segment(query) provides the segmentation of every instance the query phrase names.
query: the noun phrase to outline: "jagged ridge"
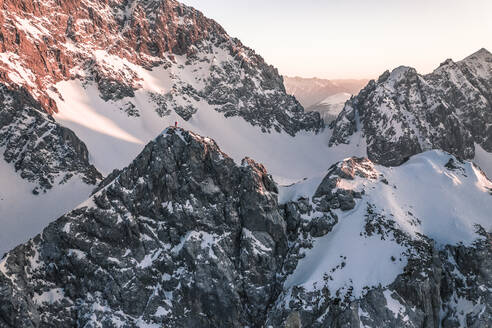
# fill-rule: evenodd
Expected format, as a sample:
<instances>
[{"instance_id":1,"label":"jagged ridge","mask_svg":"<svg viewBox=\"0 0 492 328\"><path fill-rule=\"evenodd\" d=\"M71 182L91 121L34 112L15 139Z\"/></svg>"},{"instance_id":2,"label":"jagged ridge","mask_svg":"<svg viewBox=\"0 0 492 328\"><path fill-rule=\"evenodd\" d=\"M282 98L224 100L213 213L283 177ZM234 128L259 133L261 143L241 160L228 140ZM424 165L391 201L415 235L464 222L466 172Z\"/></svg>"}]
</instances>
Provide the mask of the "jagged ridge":
<instances>
[{"instance_id":1,"label":"jagged ridge","mask_svg":"<svg viewBox=\"0 0 492 328\"><path fill-rule=\"evenodd\" d=\"M219 150L214 141L181 130L169 129L146 147L133 163L83 205L54 222L39 236L8 254L1 267L0 326L89 326L101 324L113 327L122 322L127 326L138 326L144 323L163 324L179 327L200 326L243 326L253 323L260 324L277 287L275 272L279 270L286 250L285 225L277 207L275 185L262 166L246 158L240 167Z\"/></svg>"},{"instance_id":2,"label":"jagged ridge","mask_svg":"<svg viewBox=\"0 0 492 328\"><path fill-rule=\"evenodd\" d=\"M228 36L221 26L198 11L173 0L146 1L132 0L56 2L50 1L46 2L6 0L2 2L0 14L0 82L12 87L21 85L26 88L48 113L57 112L55 84L72 78L96 83L103 99L112 100L133 97L135 91L142 88L139 71L159 67L181 66L175 56L184 56L187 67L208 62L210 71L198 89L183 79L176 82L172 90L166 90L166 94L154 95L155 101L162 107L175 109L177 113L187 120L197 111L191 104L181 105L180 99L194 98L203 99L227 116L240 116L253 125L259 125L267 131L273 129L294 135L301 130L319 131L323 125L318 114L305 113L295 98L286 94L282 79L275 68L266 64L262 58L238 40ZM192 75L200 76L199 70L194 68Z\"/></svg>"},{"instance_id":3,"label":"jagged ridge","mask_svg":"<svg viewBox=\"0 0 492 328\"><path fill-rule=\"evenodd\" d=\"M0 327L24 327L106 325L110 327L154 325L217 327L222 326L326 327L401 326L452 327L465 322L472 328L491 324L492 307L489 301L492 278L490 241L488 217L492 184L477 168L442 152L431 152L417 156L397 170L376 166L367 159L352 158L332 166L324 177L283 188L280 193L282 203L278 205L276 185L262 166L246 158L239 167L219 149L213 140L179 129L170 128L146 147L130 166L111 175L89 200L53 223L34 239L10 252L0 263ZM442 232L442 222L451 222L446 212L440 217L427 210L436 210L435 202L428 207L419 200L404 196L409 193L426 198L426 193L415 191L413 171L417 166L426 181L440 180L439 186L455 186L443 193L438 211L452 204L459 208L457 220L465 223L459 230ZM341 247L325 243L336 238L365 247ZM484 207L471 218L468 212L477 210L479 201ZM360 280L367 275L377 280ZM408 203L397 202L403 196ZM376 253L379 261L370 260Z\"/></svg>"},{"instance_id":4,"label":"jagged ridge","mask_svg":"<svg viewBox=\"0 0 492 328\"><path fill-rule=\"evenodd\" d=\"M3 151L3 159L8 163L12 163L21 177L37 185L32 193L37 193L51 189L53 185L65 183L75 175L79 175L85 183L95 185L102 177L95 167L89 163L89 155L85 145L72 131L57 124L52 118L43 112L39 104L25 89L10 90L0 84L0 103L2 103L2 110L0 110L0 146Z\"/></svg>"},{"instance_id":5,"label":"jagged ridge","mask_svg":"<svg viewBox=\"0 0 492 328\"><path fill-rule=\"evenodd\" d=\"M376 81L372 81L355 97L347 102L342 112L333 125L334 132L330 140L330 145L349 143L353 134L359 131L366 137L368 155L371 160L386 165L399 165L413 155L431 149L443 149L463 159L473 159L475 152L475 142L487 151L492 153L492 53L482 49L457 63L448 60L432 73L425 75L420 75L412 68L402 66L390 72L386 72Z\"/></svg>"}]
</instances>

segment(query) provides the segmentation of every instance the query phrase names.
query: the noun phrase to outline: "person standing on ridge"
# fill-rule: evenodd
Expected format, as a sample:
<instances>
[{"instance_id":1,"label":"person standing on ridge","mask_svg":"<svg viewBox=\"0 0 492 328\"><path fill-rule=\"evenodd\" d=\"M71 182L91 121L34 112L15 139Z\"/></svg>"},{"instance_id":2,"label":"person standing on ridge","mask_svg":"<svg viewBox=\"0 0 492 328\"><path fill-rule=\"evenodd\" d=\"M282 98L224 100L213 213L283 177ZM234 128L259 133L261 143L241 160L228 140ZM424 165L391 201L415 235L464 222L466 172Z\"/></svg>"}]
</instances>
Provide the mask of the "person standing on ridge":
<instances>
[{"instance_id":1,"label":"person standing on ridge","mask_svg":"<svg viewBox=\"0 0 492 328\"><path fill-rule=\"evenodd\" d=\"M178 123L179 122L175 121L175 128L177 128Z\"/></svg>"}]
</instances>

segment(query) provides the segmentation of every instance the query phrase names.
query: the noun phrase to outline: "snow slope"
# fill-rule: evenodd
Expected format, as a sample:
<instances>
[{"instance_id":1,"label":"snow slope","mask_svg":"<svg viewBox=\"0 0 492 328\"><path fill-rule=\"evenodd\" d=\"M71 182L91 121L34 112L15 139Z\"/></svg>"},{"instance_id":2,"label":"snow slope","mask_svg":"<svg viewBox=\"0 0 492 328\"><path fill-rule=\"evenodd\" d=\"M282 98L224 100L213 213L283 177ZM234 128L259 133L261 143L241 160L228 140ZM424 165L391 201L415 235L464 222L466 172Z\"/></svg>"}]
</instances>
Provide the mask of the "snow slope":
<instances>
[{"instance_id":1,"label":"snow slope","mask_svg":"<svg viewBox=\"0 0 492 328\"><path fill-rule=\"evenodd\" d=\"M76 175L65 184L60 185L56 184L56 188L45 193L41 193L38 195L33 195L32 191L37 185L29 182L21 178L15 171L13 166L0 159L0 179L2 187L0 189L0 259L4 253L39 233L44 227L57 218L76 207L82 200L88 198L94 186L86 184Z\"/></svg>"},{"instance_id":2,"label":"snow slope","mask_svg":"<svg viewBox=\"0 0 492 328\"><path fill-rule=\"evenodd\" d=\"M198 111L186 122L172 110L162 116L157 113L158 105L153 97L157 93L161 95L173 89L174 84L184 81L199 90L203 87L203 80L208 72L207 64L184 65L186 58L182 56L175 56L176 64L169 68L156 67L152 72L123 62L125 69L129 69L141 79L141 88L135 92L135 97L129 97L118 100L103 101L95 84L85 84L77 80L59 82L56 86L58 93L50 90L50 95L56 101L59 112L54 117L58 122L74 131L88 147L92 162L104 175L116 168L123 168L142 150L145 144L157 136L163 129L177 121L180 126L193 132L213 138L224 151L238 162L243 158L248 156L265 165L270 173L281 183L293 182L303 178L320 174L335 162L352 155L365 156L365 146L357 142L351 144L328 148L328 142L331 132L327 129L320 133L302 132L293 137L284 132L264 133L260 127L252 125L239 116L226 117L203 99L196 99L183 94L174 94L177 105L192 105ZM135 106L140 116L130 116L122 109L130 102ZM112 58L111 65L118 67L122 65L121 59Z\"/></svg>"},{"instance_id":3,"label":"snow slope","mask_svg":"<svg viewBox=\"0 0 492 328\"><path fill-rule=\"evenodd\" d=\"M365 190L365 194L352 210L346 212L336 209L339 220L332 231L324 236L316 239L313 248L306 250L306 256L300 262L293 274L289 276L284 285L286 291L295 286L301 286L311 291L317 283L320 289L325 274L330 274L333 279L327 283L332 295L338 291L343 295L353 288L352 296L357 297L362 296L365 287L385 286L393 282L406 265L408 256L411 252L405 244L399 243L393 238L383 238L378 234L364 236L368 208L382 215L412 239L418 239L421 234L433 239L439 247L461 243L469 247L479 236L475 225L479 224L488 231L492 228L492 183L471 163L458 164L456 170L450 170L445 167L449 160L454 157L442 151L429 151L413 157L406 163L399 167L390 168L375 165L373 171L381 178L373 179L357 177L353 180L340 180L338 187L357 191ZM302 197L311 199L322 177L306 180L297 184L280 188L280 201L284 203L297 200ZM379 261L373 261L376 253Z\"/></svg>"},{"instance_id":4,"label":"snow slope","mask_svg":"<svg viewBox=\"0 0 492 328\"><path fill-rule=\"evenodd\" d=\"M475 156L474 161L485 173L489 179L492 178L492 153L486 152L480 145L476 144L475 145Z\"/></svg>"}]
</instances>

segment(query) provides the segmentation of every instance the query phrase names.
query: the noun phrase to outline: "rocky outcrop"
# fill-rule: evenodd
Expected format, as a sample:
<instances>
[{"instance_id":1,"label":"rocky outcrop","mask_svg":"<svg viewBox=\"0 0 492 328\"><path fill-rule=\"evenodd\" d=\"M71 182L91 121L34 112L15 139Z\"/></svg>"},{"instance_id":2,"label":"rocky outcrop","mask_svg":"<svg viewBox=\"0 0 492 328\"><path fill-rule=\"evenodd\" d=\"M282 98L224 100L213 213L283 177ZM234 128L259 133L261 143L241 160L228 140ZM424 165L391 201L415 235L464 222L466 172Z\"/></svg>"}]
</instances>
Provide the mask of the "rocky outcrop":
<instances>
[{"instance_id":1,"label":"rocky outcrop","mask_svg":"<svg viewBox=\"0 0 492 328\"><path fill-rule=\"evenodd\" d=\"M377 203L382 194L375 188L385 188L386 192L398 190L393 175L385 176L379 168L365 158L351 158L332 166L311 195L278 204L277 197L279 190L263 166L246 157L239 166L218 148L214 141L181 129L169 128L150 143L127 168L114 172L103 181L90 199L51 224L39 235L8 253L0 263L0 327L95 326L99 324L106 327L159 325L178 327L265 327L455 327L459 326L482 327L492 324L490 234L478 225L474 244L439 245L423 233L413 233L407 228L424 229L420 218L409 211L402 217L393 216L392 207L383 208ZM350 279L345 284L336 280L344 275L355 278L353 270L368 261L358 255L363 249L344 255L359 244L372 250L375 262L382 266L382 275L395 274L393 280L359 286L360 282ZM439 155L443 169L477 183L471 175L472 166L447 155ZM322 248L314 263L306 261L319 246L320 241L339 238L342 232L344 248ZM339 252L336 258L325 258L327 252ZM301 283L308 277L309 284Z\"/></svg>"},{"instance_id":2,"label":"rocky outcrop","mask_svg":"<svg viewBox=\"0 0 492 328\"><path fill-rule=\"evenodd\" d=\"M76 175L80 176L85 183L94 185L101 180L102 176L90 162L88 152L84 143L70 130L57 124L52 117L43 112L39 103L24 89L11 90L0 84L0 102L2 106L0 110L0 147L3 153L3 160L14 165L15 169L23 179L33 182L37 186L31 191L35 194L51 189L54 185L63 184Z\"/></svg>"},{"instance_id":3,"label":"rocky outcrop","mask_svg":"<svg viewBox=\"0 0 492 328\"><path fill-rule=\"evenodd\" d=\"M84 204L56 221L30 242L9 253L1 265L0 300L0 327L92 326L98 324L114 328L120 322L127 326L140 326L145 323L179 327L258 326L264 321L269 304L275 299L278 283L276 273L280 270L287 247L286 225L277 205L275 185L263 167L246 158L240 167L219 150L214 141L181 130L169 129L146 147L133 163Z\"/></svg>"},{"instance_id":4,"label":"rocky outcrop","mask_svg":"<svg viewBox=\"0 0 492 328\"><path fill-rule=\"evenodd\" d=\"M475 142L487 151L492 152L492 92L492 54L485 49L481 50L459 62L448 60L432 73L420 76L413 68L399 67L391 72L386 72L376 81L372 81L355 97L347 102L342 112L332 126L334 131L330 141L330 145L349 143L352 135L359 130L366 139L368 156L371 160L386 165L399 165L404 162L411 156L430 149L442 149L462 159L472 159L475 154Z\"/></svg>"},{"instance_id":5,"label":"rocky outcrop","mask_svg":"<svg viewBox=\"0 0 492 328\"><path fill-rule=\"evenodd\" d=\"M250 123L259 126L265 131L284 131L292 135L301 130L319 131L324 125L318 114L305 112L295 98L286 94L282 78L276 69L268 64L252 50L246 47L238 40L230 37L221 26L198 11L173 0L146 1L134 0L48 2L5 0L0 3L0 81L11 89L22 85L41 105L49 114L57 111L55 86L57 82L73 79L96 84L102 99L109 101L135 96L135 91L142 88L143 77L141 73L156 67L187 71L182 78L178 76L171 89L155 96L160 114L165 115L168 109L175 110L183 119L188 120L198 110L189 99L202 99L227 116L240 116ZM134 115L138 110L132 109L129 115Z\"/></svg>"},{"instance_id":6,"label":"rocky outcrop","mask_svg":"<svg viewBox=\"0 0 492 328\"><path fill-rule=\"evenodd\" d=\"M381 209L369 201L365 191L372 193L373 183L388 185L386 177L380 174L370 161L360 158L352 158L333 166L314 193L312 198L303 198L285 205L287 227L291 246L284 265L284 281L283 290L268 314L266 326L281 327L446 327L486 327L492 325L492 316L490 262L492 258L491 235L477 225L477 240L471 245L439 245L432 239L422 234L413 235L399 223L389 208ZM358 237L366 247L373 247L369 239L377 237L405 250L398 256L391 256L390 263L407 262L392 283L364 287L362 294L357 294L356 281L349 280L350 284L346 287L338 281L342 276L336 274L340 271L351 276L350 257L340 255L339 264L331 269L328 265L318 280L316 272L328 262L333 262L333 258L323 258L320 253L310 262L300 262L322 240L335 239L341 228L340 224L352 224L344 221L356 219L360 212L347 216L342 213L355 207L342 208L339 201L340 195L349 195L359 208L364 206L362 231ZM445 167L465 175L464 165L451 157ZM291 277L300 272L301 278L309 280L306 284L292 283ZM371 259L382 266L385 261L375 249ZM423 223L411 213L408 213L411 225L418 227ZM324 218L327 213L336 218L329 226ZM345 247L350 248L359 244L354 240L347 240ZM371 269L362 267L358 270L367 270L366 275L376 274ZM333 251L342 254L348 250L341 248ZM341 185L347 188L352 183L355 189L340 189ZM390 264L381 270L388 270L394 264ZM334 291L332 285L341 286ZM309 263L314 268L306 268ZM358 258L358 263L365 262Z\"/></svg>"}]
</instances>

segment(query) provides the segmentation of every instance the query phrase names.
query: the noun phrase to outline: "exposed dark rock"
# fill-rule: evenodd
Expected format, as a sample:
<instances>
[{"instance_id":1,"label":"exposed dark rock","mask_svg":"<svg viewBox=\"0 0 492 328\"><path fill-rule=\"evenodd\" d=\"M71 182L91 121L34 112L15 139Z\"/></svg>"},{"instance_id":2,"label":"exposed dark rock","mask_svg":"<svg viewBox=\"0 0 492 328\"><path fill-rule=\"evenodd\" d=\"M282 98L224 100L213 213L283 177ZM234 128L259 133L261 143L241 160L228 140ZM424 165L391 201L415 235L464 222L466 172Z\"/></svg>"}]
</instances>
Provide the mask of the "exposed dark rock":
<instances>
[{"instance_id":1,"label":"exposed dark rock","mask_svg":"<svg viewBox=\"0 0 492 328\"><path fill-rule=\"evenodd\" d=\"M34 195L53 187L53 185L65 183L75 175L80 175L85 183L94 185L103 177L89 162L88 151L84 143L70 130L57 124L52 117L42 112L39 103L33 99L27 91L22 89L12 91L4 86L0 85L0 140L0 147L4 147L3 157L7 163L12 163L21 177L31 182L39 184L33 191Z\"/></svg>"},{"instance_id":2,"label":"exposed dark rock","mask_svg":"<svg viewBox=\"0 0 492 328\"><path fill-rule=\"evenodd\" d=\"M319 217L314 218L310 223L310 234L314 237L321 237L325 235L331 231L333 227L338 221L338 219L334 214L330 213L330 214Z\"/></svg>"},{"instance_id":3,"label":"exposed dark rock","mask_svg":"<svg viewBox=\"0 0 492 328\"><path fill-rule=\"evenodd\" d=\"M99 185L91 200L55 221L32 240L8 253L0 265L0 327L93 326L97 324L113 328L118 322L130 327L152 324L179 327L199 326L204 327L359 327L363 325L375 327L488 327L492 321L492 272L491 235L478 225L477 230L481 238L472 245L438 246L425 235L412 236L400 227L390 214L368 202L364 191L339 188L358 182L382 183L378 172L367 159L352 158L332 166L312 198L303 198L281 205L277 204L277 187L263 166L246 157L239 166L218 149L214 141L180 129L169 128L148 146L126 169L114 172ZM338 263L308 290L296 285L287 291L284 284L319 238L328 240L341 220L354 220L342 215L355 206L366 209L360 238L375 238L393 241L405 249L404 253L385 259L394 263L407 259L402 271L390 285L366 287L360 297L354 297L350 285L331 293L327 285L333 278L333 272L347 268L349 259L341 253ZM409 212L409 224L420 224L419 219ZM453 170L460 170L464 164L454 159ZM463 304L467 304L467 310L461 313Z\"/></svg>"},{"instance_id":4,"label":"exposed dark rock","mask_svg":"<svg viewBox=\"0 0 492 328\"><path fill-rule=\"evenodd\" d=\"M400 67L390 72L386 72L376 81L371 81L358 95L347 102L342 112L332 126L334 131L329 145L348 143L350 138L355 132L360 131L366 139L368 157L374 162L389 166L401 165L411 156L429 149L442 149L461 159L472 159L475 154L475 142L487 151L492 151L492 54L483 48L476 53L457 63L448 60L432 73L425 75L418 75L414 68Z\"/></svg>"},{"instance_id":5,"label":"exposed dark rock","mask_svg":"<svg viewBox=\"0 0 492 328\"><path fill-rule=\"evenodd\" d=\"M354 208L355 207L355 203L352 191L350 190L339 190L337 193L337 198L340 205L340 209L344 211L350 210Z\"/></svg>"},{"instance_id":6,"label":"exposed dark rock","mask_svg":"<svg viewBox=\"0 0 492 328\"><path fill-rule=\"evenodd\" d=\"M263 167L247 158L240 167L220 151L214 142L185 131L170 129L148 145L129 167L112 175L93 197L93 205L81 207L57 220L29 243L19 247L7 255L4 272L19 284L0 274L0 326L28 327L33 326L79 326L101 324L112 327L118 319L130 326L139 326L138 321L184 327L249 326L260 326L264 321L268 306L277 295L277 276L287 250L286 223L278 208L275 185Z\"/></svg>"}]
</instances>

